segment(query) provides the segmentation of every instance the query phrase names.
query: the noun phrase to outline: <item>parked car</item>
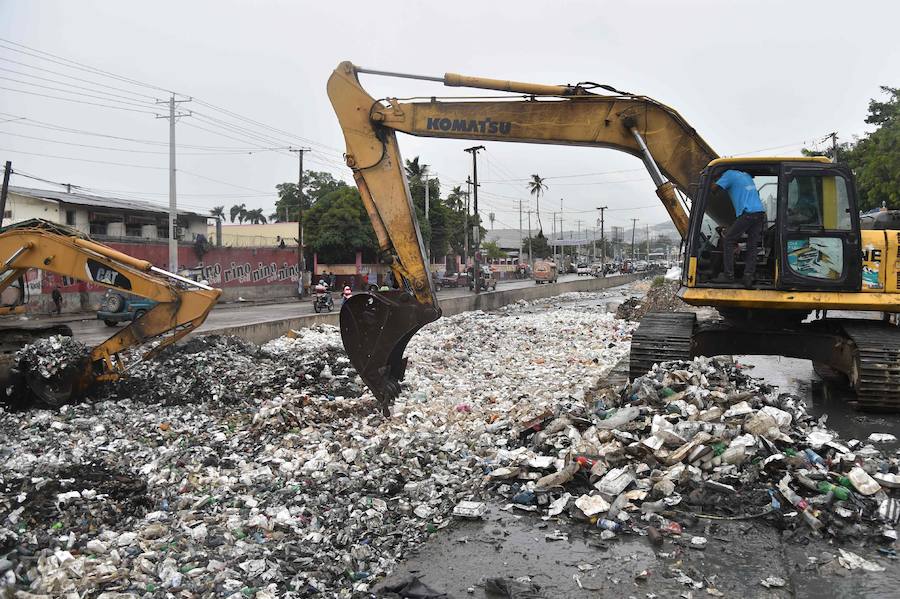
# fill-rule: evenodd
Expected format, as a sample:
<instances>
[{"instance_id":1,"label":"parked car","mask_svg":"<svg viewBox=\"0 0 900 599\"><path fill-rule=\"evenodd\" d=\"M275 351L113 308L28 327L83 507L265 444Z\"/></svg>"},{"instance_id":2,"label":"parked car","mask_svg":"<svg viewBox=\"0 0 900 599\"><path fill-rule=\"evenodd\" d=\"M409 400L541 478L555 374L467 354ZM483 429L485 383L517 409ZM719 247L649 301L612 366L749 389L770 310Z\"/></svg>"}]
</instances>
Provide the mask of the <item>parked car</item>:
<instances>
[{"instance_id":1,"label":"parked car","mask_svg":"<svg viewBox=\"0 0 900 599\"><path fill-rule=\"evenodd\" d=\"M535 261L533 272L534 279L536 284L549 283L555 283L558 279L558 272L556 263L549 261Z\"/></svg>"},{"instance_id":2,"label":"parked car","mask_svg":"<svg viewBox=\"0 0 900 599\"><path fill-rule=\"evenodd\" d=\"M591 270L590 266L586 263L581 262L576 265L576 274L579 276L591 276Z\"/></svg>"},{"instance_id":3,"label":"parked car","mask_svg":"<svg viewBox=\"0 0 900 599\"><path fill-rule=\"evenodd\" d=\"M112 327L124 322L138 319L155 306L157 302L127 293L109 289L106 293L101 302L100 308L97 313L97 319L101 320L108 326Z\"/></svg>"},{"instance_id":4,"label":"parked car","mask_svg":"<svg viewBox=\"0 0 900 599\"><path fill-rule=\"evenodd\" d=\"M463 286L467 286L469 283L469 278L467 274L461 273L444 273L444 274L435 278L435 286L438 291L445 287L452 288Z\"/></svg>"}]
</instances>

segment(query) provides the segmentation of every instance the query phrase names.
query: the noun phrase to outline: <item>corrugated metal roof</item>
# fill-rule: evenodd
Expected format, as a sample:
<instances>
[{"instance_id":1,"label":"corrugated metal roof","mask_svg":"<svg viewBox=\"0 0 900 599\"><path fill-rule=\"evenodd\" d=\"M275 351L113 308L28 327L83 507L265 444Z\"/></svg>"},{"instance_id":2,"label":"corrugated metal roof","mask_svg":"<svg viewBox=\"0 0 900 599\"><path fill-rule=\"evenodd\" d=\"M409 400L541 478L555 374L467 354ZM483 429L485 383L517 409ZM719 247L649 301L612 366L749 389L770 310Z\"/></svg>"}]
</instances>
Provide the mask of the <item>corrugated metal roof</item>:
<instances>
[{"instance_id":1,"label":"corrugated metal roof","mask_svg":"<svg viewBox=\"0 0 900 599\"><path fill-rule=\"evenodd\" d=\"M14 186L9 186L10 193L41 199L53 200L69 204L156 213L163 214L168 214L167 208L158 204L144 201L92 195L81 192L73 192L46 190ZM178 214L183 215L190 215L210 218L210 214L178 209Z\"/></svg>"}]
</instances>

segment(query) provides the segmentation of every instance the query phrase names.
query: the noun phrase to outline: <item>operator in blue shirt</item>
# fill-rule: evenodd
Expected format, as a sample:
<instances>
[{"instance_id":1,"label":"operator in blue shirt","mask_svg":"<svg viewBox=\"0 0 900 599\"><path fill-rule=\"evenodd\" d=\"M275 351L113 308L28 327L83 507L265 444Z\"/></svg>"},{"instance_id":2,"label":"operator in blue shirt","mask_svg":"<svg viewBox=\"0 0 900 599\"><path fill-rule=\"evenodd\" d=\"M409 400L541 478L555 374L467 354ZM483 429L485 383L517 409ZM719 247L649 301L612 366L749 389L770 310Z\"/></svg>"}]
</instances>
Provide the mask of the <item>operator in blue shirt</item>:
<instances>
[{"instance_id":1,"label":"operator in blue shirt","mask_svg":"<svg viewBox=\"0 0 900 599\"><path fill-rule=\"evenodd\" d=\"M728 228L724 236L723 251L724 270L712 281L718 283L733 283L735 279L734 270L734 253L737 242L743 233L747 233L747 244L745 256L745 269L743 275L743 287L750 288L754 281L756 262L760 239L766 223L766 213L753 178L746 172L730 169L725 171L713 185L713 190L719 188L727 191L735 210L736 219Z\"/></svg>"}]
</instances>

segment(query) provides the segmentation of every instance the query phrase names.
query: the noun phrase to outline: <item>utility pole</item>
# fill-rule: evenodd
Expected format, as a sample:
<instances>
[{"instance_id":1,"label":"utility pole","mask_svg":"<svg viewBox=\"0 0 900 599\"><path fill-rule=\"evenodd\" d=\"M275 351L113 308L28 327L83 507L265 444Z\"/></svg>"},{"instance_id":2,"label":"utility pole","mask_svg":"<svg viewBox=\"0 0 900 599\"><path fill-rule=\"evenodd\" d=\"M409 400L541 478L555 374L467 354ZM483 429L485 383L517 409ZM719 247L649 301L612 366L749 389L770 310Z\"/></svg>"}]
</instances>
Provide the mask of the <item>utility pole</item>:
<instances>
[{"instance_id":1,"label":"utility pole","mask_svg":"<svg viewBox=\"0 0 900 599\"><path fill-rule=\"evenodd\" d=\"M532 259L533 259L532 254L532 246L531 223L530 218L532 211L530 210L527 211L528 223L528 229L529 233L528 240L528 254L529 264L533 264Z\"/></svg>"},{"instance_id":2,"label":"utility pole","mask_svg":"<svg viewBox=\"0 0 900 599\"><path fill-rule=\"evenodd\" d=\"M650 237L649 224L647 224L646 227L646 234L647 238L646 243L646 252L647 260L649 263L650 257Z\"/></svg>"},{"instance_id":3,"label":"utility pole","mask_svg":"<svg viewBox=\"0 0 900 599\"><path fill-rule=\"evenodd\" d=\"M478 190L477 167L477 152L486 148L480 145L469 148L464 150L472 155L473 165L473 169L472 184L474 188L473 203L473 214L475 218L475 225L473 229L474 255L473 269L474 277L474 287L476 295L480 293L481 280L480 263L479 257L480 249L480 222L478 212Z\"/></svg>"},{"instance_id":4,"label":"utility pole","mask_svg":"<svg viewBox=\"0 0 900 599\"><path fill-rule=\"evenodd\" d=\"M600 219L601 241L601 271L604 277L606 276L605 263L606 265L605 242L605 230L604 213L608 206L596 207L600 212Z\"/></svg>"},{"instance_id":5,"label":"utility pole","mask_svg":"<svg viewBox=\"0 0 900 599\"><path fill-rule=\"evenodd\" d=\"M635 228L636 222L640 219L632 218L633 226L632 231L631 254L631 259L633 263L635 256Z\"/></svg>"},{"instance_id":6,"label":"utility pole","mask_svg":"<svg viewBox=\"0 0 900 599\"><path fill-rule=\"evenodd\" d=\"M831 137L833 154L832 158L832 162L835 163L838 161L838 156L837 135L836 131L829 134L829 137Z\"/></svg>"},{"instance_id":7,"label":"utility pole","mask_svg":"<svg viewBox=\"0 0 900 599\"><path fill-rule=\"evenodd\" d=\"M464 254L463 271L467 270L468 264L468 249L469 245L468 238L468 228L469 204L471 193L471 189L472 181L470 177L467 177L467 185L466 200L464 224Z\"/></svg>"},{"instance_id":8,"label":"utility pole","mask_svg":"<svg viewBox=\"0 0 900 599\"><path fill-rule=\"evenodd\" d=\"M523 247L522 239L523 241L522 232L522 201L521 199L518 201L519 205L519 236L518 257L518 261L521 265L522 259L522 253Z\"/></svg>"},{"instance_id":9,"label":"utility pole","mask_svg":"<svg viewBox=\"0 0 900 599\"><path fill-rule=\"evenodd\" d=\"M580 234L582 219L576 219L577 235L576 240L578 243L581 239ZM578 261L578 257L580 250L580 243L575 246L575 254L576 262Z\"/></svg>"},{"instance_id":10,"label":"utility pole","mask_svg":"<svg viewBox=\"0 0 900 599\"><path fill-rule=\"evenodd\" d=\"M303 165L303 154L311 150L308 148L289 148L289 151L298 153L299 165L298 188L298 267L299 271L298 276L298 289L301 299L304 295L305 272L304 237L304 227L303 218L304 212L303 203L303 178L304 174Z\"/></svg>"},{"instance_id":11,"label":"utility pole","mask_svg":"<svg viewBox=\"0 0 900 599\"><path fill-rule=\"evenodd\" d=\"M12 165L11 161L6 161L2 184L2 189L0 189L0 226L2 226L2 222L5 217L9 179L12 172Z\"/></svg>"},{"instance_id":12,"label":"utility pole","mask_svg":"<svg viewBox=\"0 0 900 599\"><path fill-rule=\"evenodd\" d=\"M176 177L175 123L177 117L191 116L191 112L183 113L176 113L176 104L191 101L191 97L185 100L176 100L173 92L169 100L157 100L155 104L169 104L169 116L163 116L157 115L156 118L169 118L170 145L169 150L169 214L168 218L169 236L169 262L168 267L170 272L177 273L178 269L178 241L176 236L177 218Z\"/></svg>"},{"instance_id":13,"label":"utility pole","mask_svg":"<svg viewBox=\"0 0 900 599\"><path fill-rule=\"evenodd\" d=\"M429 235L430 233L429 206L430 201L429 192L429 180L427 175L425 175L424 180L425 185L424 206L425 221L429 224ZM429 236L429 241L425 243L426 265L430 275L430 245L431 239Z\"/></svg>"}]
</instances>

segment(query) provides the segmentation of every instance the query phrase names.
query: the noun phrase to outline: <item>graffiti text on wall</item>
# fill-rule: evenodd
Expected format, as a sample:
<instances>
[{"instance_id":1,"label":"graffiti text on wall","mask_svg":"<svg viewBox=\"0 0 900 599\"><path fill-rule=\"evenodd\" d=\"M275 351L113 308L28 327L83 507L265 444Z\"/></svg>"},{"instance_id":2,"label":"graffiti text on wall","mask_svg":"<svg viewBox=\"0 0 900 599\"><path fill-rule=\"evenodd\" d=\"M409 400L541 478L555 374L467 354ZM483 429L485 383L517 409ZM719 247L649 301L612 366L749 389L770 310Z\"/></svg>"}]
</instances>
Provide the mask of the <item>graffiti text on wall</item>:
<instances>
[{"instance_id":1,"label":"graffiti text on wall","mask_svg":"<svg viewBox=\"0 0 900 599\"><path fill-rule=\"evenodd\" d=\"M203 272L203 277L212 285L221 285L231 283L285 282L298 280L299 268L284 261L280 267L275 261L268 264L258 263L255 269L250 263L241 263L231 262L228 268L223 269L220 263L216 263L208 265L201 265Z\"/></svg>"}]
</instances>

